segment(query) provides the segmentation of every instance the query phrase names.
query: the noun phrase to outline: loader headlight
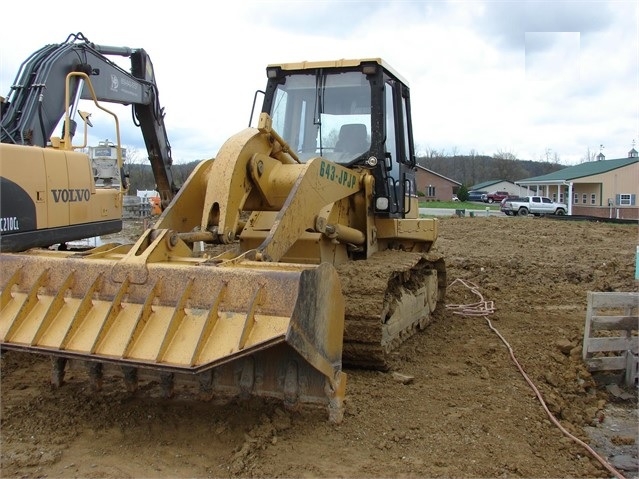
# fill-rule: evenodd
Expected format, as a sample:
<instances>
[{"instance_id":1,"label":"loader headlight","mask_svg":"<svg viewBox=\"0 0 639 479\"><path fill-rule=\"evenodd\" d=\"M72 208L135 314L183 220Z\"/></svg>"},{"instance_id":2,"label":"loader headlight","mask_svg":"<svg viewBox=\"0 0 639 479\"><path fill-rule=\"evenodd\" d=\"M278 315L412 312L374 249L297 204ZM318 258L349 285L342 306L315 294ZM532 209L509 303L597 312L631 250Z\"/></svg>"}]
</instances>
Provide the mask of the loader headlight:
<instances>
[{"instance_id":1,"label":"loader headlight","mask_svg":"<svg viewBox=\"0 0 639 479\"><path fill-rule=\"evenodd\" d=\"M271 79L276 78L279 76L279 72L282 70L278 67L267 67L267 78Z\"/></svg>"},{"instance_id":2,"label":"loader headlight","mask_svg":"<svg viewBox=\"0 0 639 479\"><path fill-rule=\"evenodd\" d=\"M371 63L373 64L363 64L362 67L362 71L364 74L371 75L376 73L378 68L377 64L375 63Z\"/></svg>"},{"instance_id":3,"label":"loader headlight","mask_svg":"<svg viewBox=\"0 0 639 479\"><path fill-rule=\"evenodd\" d=\"M387 197L378 197L377 196L375 205L377 210L382 211L387 211L389 208L389 198Z\"/></svg>"}]
</instances>

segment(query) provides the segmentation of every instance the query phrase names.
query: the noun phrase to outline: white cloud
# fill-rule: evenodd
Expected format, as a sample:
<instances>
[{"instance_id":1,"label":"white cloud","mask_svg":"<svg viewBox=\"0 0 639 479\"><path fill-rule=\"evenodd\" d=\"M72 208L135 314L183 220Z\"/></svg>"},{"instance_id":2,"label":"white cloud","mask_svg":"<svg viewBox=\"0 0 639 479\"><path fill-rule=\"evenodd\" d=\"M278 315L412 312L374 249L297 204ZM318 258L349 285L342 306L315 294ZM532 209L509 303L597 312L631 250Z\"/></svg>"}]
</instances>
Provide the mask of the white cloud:
<instances>
[{"instance_id":1,"label":"white cloud","mask_svg":"<svg viewBox=\"0 0 639 479\"><path fill-rule=\"evenodd\" d=\"M415 142L420 151L430 148L463 154L472 150L489 155L501 150L517 153L521 159L537 160L549 148L567 163L578 162L588 148L595 150L605 143L607 158L624 157L634 139L639 140L639 88L637 4L629 1L587 2L372 1L350 2L260 1L230 2L210 13L209 3L197 2L146 4L113 0L106 13L103 6L88 4L71 15L42 0L34 0L28 8L41 14L31 16L28 35L20 22L5 22L0 30L0 95L6 95L23 59L46 44L63 42L69 33L80 31L97 44L144 48L153 60L174 160L181 162L213 157L227 138L247 126L255 90L265 87L265 66L270 63L362 57L382 57L409 81L411 88ZM144 151L141 132L131 124L129 109L120 109L124 142ZM95 135L101 140L107 130L96 117ZM127 69L127 59L118 62ZM532 41L545 40L544 45Z\"/></svg>"}]
</instances>

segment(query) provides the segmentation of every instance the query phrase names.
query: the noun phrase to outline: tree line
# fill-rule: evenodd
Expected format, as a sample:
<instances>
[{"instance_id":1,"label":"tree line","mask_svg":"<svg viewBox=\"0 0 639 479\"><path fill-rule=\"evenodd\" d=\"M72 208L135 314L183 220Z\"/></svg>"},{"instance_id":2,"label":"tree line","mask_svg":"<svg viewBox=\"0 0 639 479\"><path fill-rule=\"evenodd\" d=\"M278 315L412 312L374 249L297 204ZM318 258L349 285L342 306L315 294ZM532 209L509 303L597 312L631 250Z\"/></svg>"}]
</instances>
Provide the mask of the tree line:
<instances>
[{"instance_id":1,"label":"tree line","mask_svg":"<svg viewBox=\"0 0 639 479\"><path fill-rule=\"evenodd\" d=\"M491 180L506 180L514 182L520 180L553 172L566 167L558 163L520 160L499 155L489 156L472 154L466 155L453 155L449 156L434 154L417 158L417 164L452 180L468 186ZM150 164L146 161L140 161L126 162L125 171L129 177L129 194L135 195L137 190L154 190L156 185ZM178 185L183 184L199 162L193 161L188 163L173 163L172 168L173 176Z\"/></svg>"},{"instance_id":2,"label":"tree line","mask_svg":"<svg viewBox=\"0 0 639 479\"><path fill-rule=\"evenodd\" d=\"M129 191L129 195L136 195L137 190L156 190L156 183L151 166L148 162L145 164L137 162L135 163L125 164L124 170L128 177ZM174 163L171 168L174 180L177 185L182 185L191 173L199 163L199 161L193 161L188 163Z\"/></svg>"},{"instance_id":3,"label":"tree line","mask_svg":"<svg viewBox=\"0 0 639 479\"><path fill-rule=\"evenodd\" d=\"M548 174L567 167L556 162L545 162L525 160L519 160L508 155L497 155L491 156L471 154L467 155L456 155L448 156L436 154L418 157L416 160L418 165L433 171L438 174L467 186L470 186L490 180L505 180L513 182L532 177Z\"/></svg>"}]
</instances>

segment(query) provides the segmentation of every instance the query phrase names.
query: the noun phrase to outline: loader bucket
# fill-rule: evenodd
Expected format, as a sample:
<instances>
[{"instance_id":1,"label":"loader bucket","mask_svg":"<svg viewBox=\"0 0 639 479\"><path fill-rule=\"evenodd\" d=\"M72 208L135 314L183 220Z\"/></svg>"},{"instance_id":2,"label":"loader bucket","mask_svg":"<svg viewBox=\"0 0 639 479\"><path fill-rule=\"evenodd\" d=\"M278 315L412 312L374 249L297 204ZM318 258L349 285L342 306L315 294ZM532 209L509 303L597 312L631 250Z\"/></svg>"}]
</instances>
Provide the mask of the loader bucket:
<instances>
[{"instance_id":1,"label":"loader bucket","mask_svg":"<svg viewBox=\"0 0 639 479\"><path fill-rule=\"evenodd\" d=\"M67 256L27 253L0 255L1 286L0 323L0 346L4 349L13 349L104 364L111 363L129 370L152 370L161 374L193 376L216 395L278 397L290 408L305 403L326 404L331 422L341 422L346 376L341 370L344 317L344 302L337 273L329 263L317 266L240 261L231 266L217 265L205 261L189 263L165 261L124 265L116 258L90 259L71 254Z\"/></svg>"}]
</instances>

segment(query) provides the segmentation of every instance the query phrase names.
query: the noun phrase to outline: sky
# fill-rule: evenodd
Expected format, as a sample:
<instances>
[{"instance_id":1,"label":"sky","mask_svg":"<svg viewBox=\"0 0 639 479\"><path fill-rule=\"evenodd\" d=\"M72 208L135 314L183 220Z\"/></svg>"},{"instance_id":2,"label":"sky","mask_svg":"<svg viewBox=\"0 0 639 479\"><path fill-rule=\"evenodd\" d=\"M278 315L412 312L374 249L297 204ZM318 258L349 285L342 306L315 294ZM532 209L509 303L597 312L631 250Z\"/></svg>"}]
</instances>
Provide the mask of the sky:
<instances>
[{"instance_id":1,"label":"sky","mask_svg":"<svg viewBox=\"0 0 639 479\"><path fill-rule=\"evenodd\" d=\"M42 46L63 42L71 34L80 32L95 44L146 49L153 63L174 162L182 163L214 157L227 139L248 126L255 92L265 87L267 64L347 58L384 58L410 85L414 138L418 157L434 151L445 154L513 155L520 160L555 161L571 166L601 152L609 159L626 157L633 146L639 151L639 1L442 1L316 1L168 2L88 2L69 11L47 0L31 0L27 22L5 19L0 30L0 96L7 96L22 62ZM133 157L147 157L141 132L131 121L130 108L119 107L123 143ZM94 125L89 142L103 140L100 124ZM128 71L130 63L125 57L117 62Z\"/></svg>"}]
</instances>

